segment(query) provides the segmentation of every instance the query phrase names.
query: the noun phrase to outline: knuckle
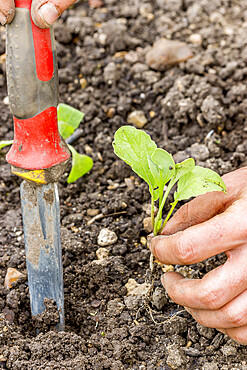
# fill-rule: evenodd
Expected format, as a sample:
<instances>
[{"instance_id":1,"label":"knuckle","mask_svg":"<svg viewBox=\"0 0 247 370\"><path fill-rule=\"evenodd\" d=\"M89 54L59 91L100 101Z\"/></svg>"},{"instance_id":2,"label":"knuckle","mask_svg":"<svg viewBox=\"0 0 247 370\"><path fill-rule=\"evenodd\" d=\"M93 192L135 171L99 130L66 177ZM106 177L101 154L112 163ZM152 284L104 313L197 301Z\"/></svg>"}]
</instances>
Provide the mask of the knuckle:
<instances>
[{"instance_id":1,"label":"knuckle","mask_svg":"<svg viewBox=\"0 0 247 370\"><path fill-rule=\"evenodd\" d=\"M181 210L181 217L184 223L186 223L188 227L189 226L191 225L192 219L194 220L192 221L196 221L197 217L196 213L195 215L194 207L192 207L192 202L188 202L182 206L178 212Z\"/></svg>"},{"instance_id":2,"label":"knuckle","mask_svg":"<svg viewBox=\"0 0 247 370\"><path fill-rule=\"evenodd\" d=\"M203 308L210 310L216 310L220 308L221 308L222 305L218 294L216 290L212 288L210 289L207 287L204 288L206 289L202 289L199 298L201 305L202 303Z\"/></svg>"},{"instance_id":3,"label":"knuckle","mask_svg":"<svg viewBox=\"0 0 247 370\"><path fill-rule=\"evenodd\" d=\"M179 237L176 244L176 255L180 263L180 264L184 265L193 263L194 262L195 254L195 246L193 242L187 238L183 236L184 237Z\"/></svg>"}]
</instances>

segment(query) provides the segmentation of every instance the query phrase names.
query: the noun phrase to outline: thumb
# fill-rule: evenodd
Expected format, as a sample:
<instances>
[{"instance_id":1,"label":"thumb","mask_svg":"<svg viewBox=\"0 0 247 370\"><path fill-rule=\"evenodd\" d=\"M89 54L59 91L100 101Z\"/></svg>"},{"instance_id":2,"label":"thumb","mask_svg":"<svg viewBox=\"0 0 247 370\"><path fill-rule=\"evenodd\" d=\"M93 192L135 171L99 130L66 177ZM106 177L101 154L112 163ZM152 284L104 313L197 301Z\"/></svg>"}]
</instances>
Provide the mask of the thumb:
<instances>
[{"instance_id":1,"label":"thumb","mask_svg":"<svg viewBox=\"0 0 247 370\"><path fill-rule=\"evenodd\" d=\"M210 219L219 213L223 212L229 199L227 195L223 193L219 192L211 192L206 194L199 196L185 204L180 208L168 222L163 231L162 234L167 235L171 235L179 231L183 231L189 227L199 224L206 221Z\"/></svg>"},{"instance_id":2,"label":"thumb","mask_svg":"<svg viewBox=\"0 0 247 370\"><path fill-rule=\"evenodd\" d=\"M36 25L41 28L48 28L53 25L53 24L56 20L68 7L76 2L76 0L48 0L50 1L44 0L33 0L32 5L31 11L32 17L33 20Z\"/></svg>"}]
</instances>

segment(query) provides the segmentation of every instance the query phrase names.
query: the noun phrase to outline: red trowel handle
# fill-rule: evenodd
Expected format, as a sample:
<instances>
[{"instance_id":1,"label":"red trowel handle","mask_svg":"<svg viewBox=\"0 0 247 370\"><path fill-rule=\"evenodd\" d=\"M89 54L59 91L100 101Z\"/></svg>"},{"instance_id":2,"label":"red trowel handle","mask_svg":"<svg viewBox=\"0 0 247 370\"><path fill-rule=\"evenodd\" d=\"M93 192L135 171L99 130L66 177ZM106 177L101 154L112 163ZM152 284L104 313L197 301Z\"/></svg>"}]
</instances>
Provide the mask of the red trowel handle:
<instances>
[{"instance_id":1,"label":"red trowel handle","mask_svg":"<svg viewBox=\"0 0 247 370\"><path fill-rule=\"evenodd\" d=\"M25 169L30 170L50 168L67 160L70 155L68 150L64 142L60 137L57 124L58 86L57 66L54 35L52 29L40 29L33 22L31 18L31 0L16 0L16 15L13 22L7 26L7 73L8 89L10 108L14 118L15 133L14 138L14 142L7 156L7 161L13 165Z\"/></svg>"}]
</instances>

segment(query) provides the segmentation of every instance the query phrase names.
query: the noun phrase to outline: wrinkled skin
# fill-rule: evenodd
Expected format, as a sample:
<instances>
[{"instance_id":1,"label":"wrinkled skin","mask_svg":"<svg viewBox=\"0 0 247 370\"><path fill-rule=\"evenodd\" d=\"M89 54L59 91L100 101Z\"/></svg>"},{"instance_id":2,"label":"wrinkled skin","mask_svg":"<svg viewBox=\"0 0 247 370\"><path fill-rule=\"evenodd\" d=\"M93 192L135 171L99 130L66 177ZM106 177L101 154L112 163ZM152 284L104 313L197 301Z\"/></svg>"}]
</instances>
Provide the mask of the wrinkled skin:
<instances>
[{"instance_id":1,"label":"wrinkled skin","mask_svg":"<svg viewBox=\"0 0 247 370\"><path fill-rule=\"evenodd\" d=\"M222 176L227 188L227 195L219 192L213 192L200 196L181 207L167 224L162 235L153 238L151 242L151 250L158 260L165 264L174 264L187 265L200 262L219 253L225 252L228 258L224 265L220 266L206 274L202 279L185 279L182 275L175 272L169 272L162 276L162 282L170 297L178 304L182 305L194 317L196 321L205 326L215 328L228 335L239 343L247 345L247 216L247 167L246 167Z\"/></svg>"},{"instance_id":2,"label":"wrinkled skin","mask_svg":"<svg viewBox=\"0 0 247 370\"><path fill-rule=\"evenodd\" d=\"M33 20L36 25L41 28L47 28L51 26L55 21L63 12L66 9L71 5L77 1L75 0L32 0L32 6L31 11ZM13 20L15 13L15 4L14 0L0 0L0 21L2 25L9 23Z\"/></svg>"}]
</instances>

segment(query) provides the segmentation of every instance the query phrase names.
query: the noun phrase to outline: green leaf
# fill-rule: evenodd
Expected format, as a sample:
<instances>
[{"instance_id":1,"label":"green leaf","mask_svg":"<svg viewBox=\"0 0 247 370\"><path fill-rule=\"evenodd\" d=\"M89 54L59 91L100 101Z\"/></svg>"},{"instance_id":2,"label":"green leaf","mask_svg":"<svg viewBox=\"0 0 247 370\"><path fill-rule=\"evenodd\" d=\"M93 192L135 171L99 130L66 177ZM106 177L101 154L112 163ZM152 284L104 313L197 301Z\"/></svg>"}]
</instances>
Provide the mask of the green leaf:
<instances>
[{"instance_id":1,"label":"green leaf","mask_svg":"<svg viewBox=\"0 0 247 370\"><path fill-rule=\"evenodd\" d=\"M219 175L215 172L209 169L198 166L195 166L193 170L182 176L179 180L177 190L174 195L174 200L178 201L187 199L213 191L221 191L226 192L226 187L223 181Z\"/></svg>"},{"instance_id":2,"label":"green leaf","mask_svg":"<svg viewBox=\"0 0 247 370\"><path fill-rule=\"evenodd\" d=\"M162 149L158 148L154 152L151 158L153 163L154 162L157 166L158 172L158 176L154 178L158 184L159 188L163 190L166 183L174 176L175 172L175 163L171 154L166 151Z\"/></svg>"},{"instance_id":3,"label":"green leaf","mask_svg":"<svg viewBox=\"0 0 247 370\"><path fill-rule=\"evenodd\" d=\"M58 121L58 127L60 135L62 136L64 140L65 140L72 135L74 131L75 131L73 127L67 123L62 121Z\"/></svg>"},{"instance_id":4,"label":"green leaf","mask_svg":"<svg viewBox=\"0 0 247 370\"><path fill-rule=\"evenodd\" d=\"M13 140L9 140L11 141L0 141L0 150L5 147L11 145L13 142Z\"/></svg>"},{"instance_id":5,"label":"green leaf","mask_svg":"<svg viewBox=\"0 0 247 370\"><path fill-rule=\"evenodd\" d=\"M59 131L62 130L62 132L60 132L61 136L65 139L69 137L78 127L84 116L84 113L83 113L76 109L68 105L62 103L58 105L58 113Z\"/></svg>"},{"instance_id":6,"label":"green leaf","mask_svg":"<svg viewBox=\"0 0 247 370\"><path fill-rule=\"evenodd\" d=\"M175 176L177 182L179 178L189 172L193 170L195 166L195 162L193 158L188 158L190 159L187 159L182 162L175 165Z\"/></svg>"},{"instance_id":7,"label":"green leaf","mask_svg":"<svg viewBox=\"0 0 247 370\"><path fill-rule=\"evenodd\" d=\"M143 131L131 126L124 126L119 129L115 133L113 145L115 154L129 165L130 165L134 172L144 180L149 186L151 194L154 193L155 188L157 187L157 183L150 169L149 165L148 156L151 157L156 148L155 142L151 140L150 136Z\"/></svg>"},{"instance_id":8,"label":"green leaf","mask_svg":"<svg viewBox=\"0 0 247 370\"><path fill-rule=\"evenodd\" d=\"M68 183L72 183L90 171L93 165L93 160L89 156L80 154L70 145L69 144L69 148L72 154L72 167L71 171L67 180Z\"/></svg>"}]
</instances>

